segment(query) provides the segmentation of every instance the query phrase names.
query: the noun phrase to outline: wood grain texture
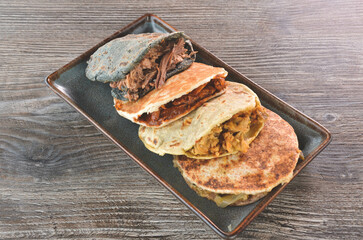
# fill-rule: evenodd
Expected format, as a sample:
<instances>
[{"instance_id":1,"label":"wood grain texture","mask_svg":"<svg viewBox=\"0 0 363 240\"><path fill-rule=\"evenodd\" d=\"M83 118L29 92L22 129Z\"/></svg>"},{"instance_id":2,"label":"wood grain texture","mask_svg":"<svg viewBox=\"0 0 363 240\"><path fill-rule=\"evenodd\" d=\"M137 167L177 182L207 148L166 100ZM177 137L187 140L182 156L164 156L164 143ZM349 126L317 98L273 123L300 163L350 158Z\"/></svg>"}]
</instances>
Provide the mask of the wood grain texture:
<instances>
[{"instance_id":1,"label":"wood grain texture","mask_svg":"<svg viewBox=\"0 0 363 240\"><path fill-rule=\"evenodd\" d=\"M263 239L363 239L363 149L363 6L360 1L206 1L153 1L82 1L19 1L1 0L0 6L0 239L17 239L21 238L44 239L56 238L99 239L114 238L213 239L218 238L213 231L100 133L79 114L49 90L43 82L44 77L133 20L148 12L155 13L208 49L232 66L271 92L326 126L333 134L333 141L239 236L240 238Z\"/></svg>"}]
</instances>

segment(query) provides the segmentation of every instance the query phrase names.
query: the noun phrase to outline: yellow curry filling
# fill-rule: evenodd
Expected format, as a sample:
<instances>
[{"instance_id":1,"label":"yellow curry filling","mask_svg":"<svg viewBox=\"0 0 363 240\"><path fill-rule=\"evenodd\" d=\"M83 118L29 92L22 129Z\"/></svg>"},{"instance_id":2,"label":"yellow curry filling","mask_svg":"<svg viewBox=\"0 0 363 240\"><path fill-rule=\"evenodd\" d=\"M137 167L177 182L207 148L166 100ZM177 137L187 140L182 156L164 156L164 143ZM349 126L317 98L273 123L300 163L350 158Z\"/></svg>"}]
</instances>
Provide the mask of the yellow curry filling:
<instances>
[{"instance_id":1,"label":"yellow curry filling","mask_svg":"<svg viewBox=\"0 0 363 240\"><path fill-rule=\"evenodd\" d=\"M260 105L253 110L249 112L237 113L232 118L225 122L213 128L209 134L204 136L197 141L191 150L189 150L189 153L195 156L205 156L205 155L217 157L223 154L227 153L231 153L239 151L244 153L248 151L249 143L248 139L254 136L264 123L266 114L264 110Z\"/></svg>"}]
</instances>

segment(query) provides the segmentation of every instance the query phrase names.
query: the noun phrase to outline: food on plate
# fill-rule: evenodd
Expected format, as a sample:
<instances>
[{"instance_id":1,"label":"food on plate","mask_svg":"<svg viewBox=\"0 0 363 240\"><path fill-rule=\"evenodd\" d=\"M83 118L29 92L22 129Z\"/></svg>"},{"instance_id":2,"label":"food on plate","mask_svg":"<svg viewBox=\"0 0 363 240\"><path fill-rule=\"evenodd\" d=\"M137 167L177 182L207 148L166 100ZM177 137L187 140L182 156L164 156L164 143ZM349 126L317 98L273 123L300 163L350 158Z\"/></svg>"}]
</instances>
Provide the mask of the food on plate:
<instances>
[{"instance_id":1,"label":"food on plate","mask_svg":"<svg viewBox=\"0 0 363 240\"><path fill-rule=\"evenodd\" d=\"M162 88L153 90L145 96L134 102L126 102L115 98L114 101L117 112L122 116L134 122L144 126L155 127L162 127L186 115L193 110L197 108L205 102L225 92L225 79L227 72L222 68L214 67L200 63L194 62L189 68L169 79Z\"/></svg>"},{"instance_id":2,"label":"food on plate","mask_svg":"<svg viewBox=\"0 0 363 240\"><path fill-rule=\"evenodd\" d=\"M178 168L187 184L199 195L215 202L220 207L247 205L263 197L274 188L291 180L300 154L297 137L292 127L278 115L262 106L258 97L253 91L243 84L226 81L227 73L225 69L194 62L196 53L187 37L182 32L166 33L132 34L113 40L101 47L90 57L85 75L91 80L110 84L115 108L120 115L140 125L139 137L149 150L160 155L169 154L174 155L174 166Z\"/></svg>"},{"instance_id":3,"label":"food on plate","mask_svg":"<svg viewBox=\"0 0 363 240\"><path fill-rule=\"evenodd\" d=\"M245 154L240 153L218 158L206 159L192 159L185 156L174 156L174 165L179 169L188 185L199 195L215 202L219 207L234 206L239 206L249 204L263 197L275 187L288 182L292 179L293 173L300 154L297 137L292 127L278 115L269 110L266 110L269 115L264 127L257 137L251 144L249 149Z\"/></svg>"},{"instance_id":4,"label":"food on plate","mask_svg":"<svg viewBox=\"0 0 363 240\"><path fill-rule=\"evenodd\" d=\"M246 152L249 145L256 137L263 127L265 119L265 113L256 94L245 85L233 82L226 81L226 92L218 97L212 99L182 118L167 125L161 128L154 128L142 126L139 129L139 137L147 148L151 151L162 155L166 154L181 155L185 155L192 158L208 158L228 155L240 152ZM192 67L185 71L193 71ZM172 84L171 80L167 84Z\"/></svg>"},{"instance_id":5,"label":"food on plate","mask_svg":"<svg viewBox=\"0 0 363 240\"><path fill-rule=\"evenodd\" d=\"M168 78L188 68L195 61L195 53L189 40L182 32L167 33L130 34L123 37L115 39L102 46L90 57L86 71L87 78L93 81L99 81L105 83L110 83L112 96L117 99L124 101L135 101L142 97L155 88L158 89L165 84Z\"/></svg>"}]
</instances>

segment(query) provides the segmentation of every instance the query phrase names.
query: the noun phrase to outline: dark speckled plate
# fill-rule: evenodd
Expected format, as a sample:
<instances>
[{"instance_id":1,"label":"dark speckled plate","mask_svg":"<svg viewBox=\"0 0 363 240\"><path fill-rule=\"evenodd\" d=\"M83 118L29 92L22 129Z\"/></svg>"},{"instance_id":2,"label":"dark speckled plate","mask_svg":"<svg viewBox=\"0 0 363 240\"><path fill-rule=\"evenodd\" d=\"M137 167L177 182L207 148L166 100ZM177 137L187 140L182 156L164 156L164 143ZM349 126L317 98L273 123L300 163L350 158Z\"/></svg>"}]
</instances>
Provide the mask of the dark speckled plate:
<instances>
[{"instance_id":1,"label":"dark speckled plate","mask_svg":"<svg viewBox=\"0 0 363 240\"><path fill-rule=\"evenodd\" d=\"M169 32L177 30L156 16L151 14L146 14L106 39L46 78L47 85L56 93L83 115L103 133L122 149L144 169L154 177L222 237L232 237L242 230L285 188L287 184L277 187L264 198L250 205L239 207L218 208L213 202L200 197L188 187L181 175L172 163L172 156L161 156L154 154L146 149L138 137L138 126L118 115L113 107L113 102L108 84L88 81L85 75L86 63L92 53L98 48L113 39L132 33L163 32ZM243 83L257 93L261 100L263 105L277 113L292 125L298 137L300 148L304 152L305 160L299 162L294 172L294 177L321 151L330 143L331 136L328 130L315 121L303 114L244 76L232 68L198 44L192 41L198 56L197 61L216 66L224 67L229 73L227 80Z\"/></svg>"}]
</instances>

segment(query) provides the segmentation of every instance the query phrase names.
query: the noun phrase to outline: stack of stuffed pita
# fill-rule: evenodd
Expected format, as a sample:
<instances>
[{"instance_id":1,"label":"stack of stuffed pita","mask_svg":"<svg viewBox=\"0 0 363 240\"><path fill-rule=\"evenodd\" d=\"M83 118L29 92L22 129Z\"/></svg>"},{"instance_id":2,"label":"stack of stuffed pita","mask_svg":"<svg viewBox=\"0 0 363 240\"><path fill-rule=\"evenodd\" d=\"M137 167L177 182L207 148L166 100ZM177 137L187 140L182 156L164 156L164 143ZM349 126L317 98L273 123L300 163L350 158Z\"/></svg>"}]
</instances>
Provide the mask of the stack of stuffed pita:
<instances>
[{"instance_id":1,"label":"stack of stuffed pita","mask_svg":"<svg viewBox=\"0 0 363 240\"><path fill-rule=\"evenodd\" d=\"M140 125L139 132L140 139L149 150L160 155L169 154L174 155L174 165L179 169L187 184L199 195L215 202L220 207L245 205L260 199L277 186L290 181L300 154L297 138L293 129L289 124L276 114L262 106L258 97L253 91L243 84L225 81L227 73L224 69L195 62L195 52L187 37L182 32L167 34L149 34L129 35L112 41L97 50L90 58L86 72L88 79L104 82L109 82L116 110L122 116Z\"/></svg>"},{"instance_id":2,"label":"stack of stuffed pita","mask_svg":"<svg viewBox=\"0 0 363 240\"><path fill-rule=\"evenodd\" d=\"M226 93L205 103L200 107L184 117L162 128L153 128L141 126L139 130L139 136L149 150L161 155L168 154L174 155L174 165L179 169L187 184L199 195L215 202L220 207L245 205L256 201L264 196L276 186L289 182L291 179L300 154L297 137L292 127L278 115L269 110L262 107L256 95L248 88L242 84L231 82L226 82Z\"/></svg>"}]
</instances>

